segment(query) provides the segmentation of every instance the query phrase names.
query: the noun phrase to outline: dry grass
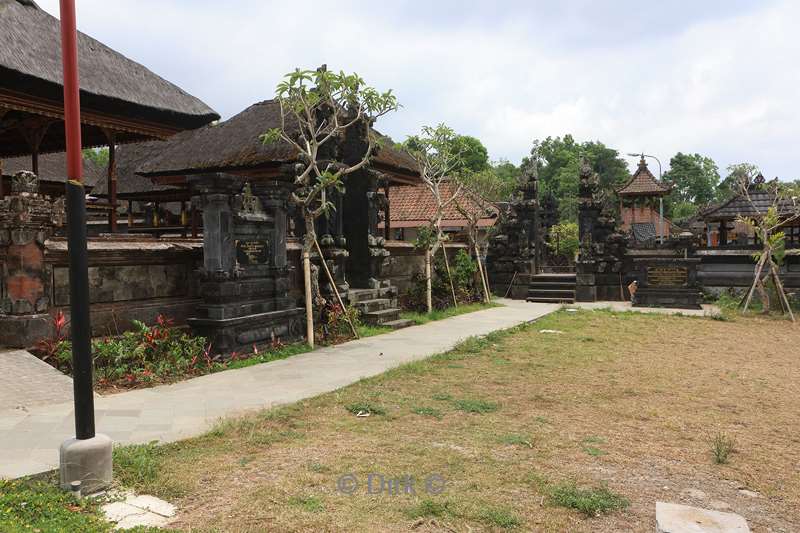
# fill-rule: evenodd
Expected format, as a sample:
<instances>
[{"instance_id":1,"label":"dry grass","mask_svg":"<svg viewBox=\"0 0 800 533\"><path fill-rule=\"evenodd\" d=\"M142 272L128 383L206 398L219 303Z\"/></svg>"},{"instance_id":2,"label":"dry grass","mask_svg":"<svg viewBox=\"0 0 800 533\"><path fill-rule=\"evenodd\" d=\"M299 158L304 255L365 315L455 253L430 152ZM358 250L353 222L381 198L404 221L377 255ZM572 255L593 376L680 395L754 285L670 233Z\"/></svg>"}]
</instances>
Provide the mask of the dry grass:
<instances>
[{"instance_id":1,"label":"dry grass","mask_svg":"<svg viewBox=\"0 0 800 533\"><path fill-rule=\"evenodd\" d=\"M163 447L158 453L158 475L181 510L177 527L200 531L487 531L513 529L524 531L653 531L655 500L731 509L745 515L754 531L800 531L800 419L798 352L800 331L788 323L750 318L729 322L687 318L601 312L561 313L514 333L466 343L460 350L401 368L334 393L224 424L209 436ZM393 478L414 477L416 495L369 494L365 485L371 472ZM617 494L631 503L627 508L588 518L581 510L558 507L558 502L613 501ZM721 433L735 440L737 448L727 464L715 464L710 442ZM352 472L360 484L353 496L337 491L337 479ZM426 494L425 478L438 474L446 480L444 494ZM374 414L357 418L348 407L367 405ZM558 329L563 335L539 334L539 329ZM760 493L760 498L744 495L740 488Z\"/></svg>"}]
</instances>

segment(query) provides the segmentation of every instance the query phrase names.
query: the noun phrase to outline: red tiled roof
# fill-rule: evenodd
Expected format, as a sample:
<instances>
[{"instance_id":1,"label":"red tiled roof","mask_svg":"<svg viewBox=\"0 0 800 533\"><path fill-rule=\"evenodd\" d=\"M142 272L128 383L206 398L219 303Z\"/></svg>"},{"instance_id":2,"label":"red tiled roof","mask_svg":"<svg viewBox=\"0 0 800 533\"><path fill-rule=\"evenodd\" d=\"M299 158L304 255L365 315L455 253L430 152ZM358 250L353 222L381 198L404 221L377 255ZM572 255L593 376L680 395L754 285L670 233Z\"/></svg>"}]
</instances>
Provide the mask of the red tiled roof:
<instances>
[{"instance_id":1,"label":"red tiled roof","mask_svg":"<svg viewBox=\"0 0 800 533\"><path fill-rule=\"evenodd\" d=\"M423 184L414 186L394 186L389 189L390 215L392 227L418 227L429 223L435 214L436 204L433 196L427 186ZM445 226L465 226L466 222L463 215L458 211L455 201L445 208L443 221ZM497 217L498 211L493 205L488 213L479 222L479 226L492 226ZM469 212L480 210L478 206L462 193L458 198L458 202ZM452 182L445 182L440 187L441 194L443 199L448 199L453 195L456 185Z\"/></svg>"},{"instance_id":2,"label":"red tiled roof","mask_svg":"<svg viewBox=\"0 0 800 533\"><path fill-rule=\"evenodd\" d=\"M659 196L669 194L671 187L659 182L649 170L644 158L641 158L637 170L625 185L617 190L618 194L622 196Z\"/></svg>"}]
</instances>

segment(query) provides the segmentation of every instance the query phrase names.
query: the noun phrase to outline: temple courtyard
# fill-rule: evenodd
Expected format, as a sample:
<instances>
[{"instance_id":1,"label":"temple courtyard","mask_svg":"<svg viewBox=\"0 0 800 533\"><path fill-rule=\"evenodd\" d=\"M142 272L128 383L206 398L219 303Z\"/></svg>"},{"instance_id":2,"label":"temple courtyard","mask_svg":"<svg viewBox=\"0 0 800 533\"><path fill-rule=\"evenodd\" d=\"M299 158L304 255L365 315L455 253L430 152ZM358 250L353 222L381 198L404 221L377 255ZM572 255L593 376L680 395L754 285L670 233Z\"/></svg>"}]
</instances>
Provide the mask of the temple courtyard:
<instances>
[{"instance_id":1,"label":"temple courtyard","mask_svg":"<svg viewBox=\"0 0 800 533\"><path fill-rule=\"evenodd\" d=\"M753 531L798 531L800 510L798 424L796 330L780 320L750 316L687 316L584 309L505 301L506 305L245 369L223 372L175 385L114 395L98 401L98 428L113 434L112 422L138 434L115 435L120 443L158 439L174 443L123 446L115 450L115 478L121 486L165 499L177 507L176 520L168 526L183 531L254 531L403 530L426 531L652 531L657 500L741 514ZM242 405L221 404L228 381L235 378ZM30 418L39 408L28 409L29 430L44 432L47 420ZM146 422L148 416L164 419L166 412L173 426L157 428ZM64 431L69 432L69 408L60 415ZM262 411L258 406L284 404Z\"/></svg>"}]
</instances>

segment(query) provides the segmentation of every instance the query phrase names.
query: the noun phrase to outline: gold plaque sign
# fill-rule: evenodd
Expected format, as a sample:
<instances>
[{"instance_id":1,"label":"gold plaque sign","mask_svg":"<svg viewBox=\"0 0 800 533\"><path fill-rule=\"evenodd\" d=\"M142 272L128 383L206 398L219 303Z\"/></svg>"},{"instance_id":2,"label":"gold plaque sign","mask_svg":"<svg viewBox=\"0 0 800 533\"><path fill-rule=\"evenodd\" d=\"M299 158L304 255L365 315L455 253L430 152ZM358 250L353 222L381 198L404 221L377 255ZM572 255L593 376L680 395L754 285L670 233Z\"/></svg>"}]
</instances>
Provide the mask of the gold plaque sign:
<instances>
[{"instance_id":1,"label":"gold plaque sign","mask_svg":"<svg viewBox=\"0 0 800 533\"><path fill-rule=\"evenodd\" d=\"M647 272L647 281L649 286L656 287L666 287L684 286L688 284L688 269L683 267L648 267Z\"/></svg>"},{"instance_id":2,"label":"gold plaque sign","mask_svg":"<svg viewBox=\"0 0 800 533\"><path fill-rule=\"evenodd\" d=\"M236 251L237 261L239 265L262 265L269 263L268 245L267 241L261 240L236 240Z\"/></svg>"}]
</instances>

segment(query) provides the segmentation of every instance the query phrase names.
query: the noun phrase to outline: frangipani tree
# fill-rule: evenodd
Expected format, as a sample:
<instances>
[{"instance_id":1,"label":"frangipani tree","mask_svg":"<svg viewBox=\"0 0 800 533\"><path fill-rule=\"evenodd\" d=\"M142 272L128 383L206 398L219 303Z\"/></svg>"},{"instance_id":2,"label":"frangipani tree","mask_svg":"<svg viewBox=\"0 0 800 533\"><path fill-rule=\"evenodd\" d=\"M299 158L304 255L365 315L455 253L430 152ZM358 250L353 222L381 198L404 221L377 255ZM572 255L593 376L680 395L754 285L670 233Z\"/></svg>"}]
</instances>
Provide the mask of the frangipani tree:
<instances>
[{"instance_id":1,"label":"frangipani tree","mask_svg":"<svg viewBox=\"0 0 800 533\"><path fill-rule=\"evenodd\" d=\"M291 197L304 219L303 265L306 307L308 344L314 346L314 330L310 255L316 244L315 219L333 209L333 204L326 199L326 191L332 188L343 190L345 177L363 168L369 163L376 147L377 137L371 128L377 118L397 109L399 105L391 90L382 92L366 85L363 79L356 74L335 73L323 66L316 70L296 70L286 75L276 90L276 99L280 106L280 126L264 133L260 138L265 144L285 141L297 151L294 182L296 187ZM341 148L346 135L350 130L362 130L365 140L363 152L354 157L348 153L348 163L342 161Z\"/></svg>"},{"instance_id":2,"label":"frangipani tree","mask_svg":"<svg viewBox=\"0 0 800 533\"><path fill-rule=\"evenodd\" d=\"M780 183L777 179L769 183L765 183L760 175L756 179L756 187L765 187L772 201L765 209L761 203L754 201L751 195L752 190L750 180L740 180L740 193L750 204L757 215L753 217L739 217L738 221L744 224L754 232L762 249L753 255L756 264L753 282L743 302L743 310L747 311L754 294L757 290L763 302L764 313L768 313L770 309L770 301L765 285L768 279L772 279L783 311L789 314L791 320L795 321L794 315L784 289L779 273L785 250L785 234L781 228L800 220L800 202L797 198L800 194L796 185Z\"/></svg>"},{"instance_id":3,"label":"frangipani tree","mask_svg":"<svg viewBox=\"0 0 800 533\"><path fill-rule=\"evenodd\" d=\"M435 205L435 210L430 222L433 235L430 244L426 246L426 300L428 312L433 310L432 300L431 267L432 258L447 240L442 225L445 210L460 196L463 187L461 178L469 172L466 156L470 151L464 137L458 135L450 128L443 123L435 127L424 126L420 135L410 136L402 146L411 154L418 164L421 178L433 197ZM446 188L442 186L447 180L452 180L456 186ZM451 278L450 282L454 303L457 304Z\"/></svg>"},{"instance_id":4,"label":"frangipani tree","mask_svg":"<svg viewBox=\"0 0 800 533\"><path fill-rule=\"evenodd\" d=\"M492 167L478 172L467 172L461 175L462 192L455 200L456 208L467 222L467 230L470 246L474 251L478 265L478 271L481 277L481 282L486 303L490 302L491 298L479 248L479 221L490 214L496 202L510 199L514 189L514 182L502 179Z\"/></svg>"}]
</instances>

